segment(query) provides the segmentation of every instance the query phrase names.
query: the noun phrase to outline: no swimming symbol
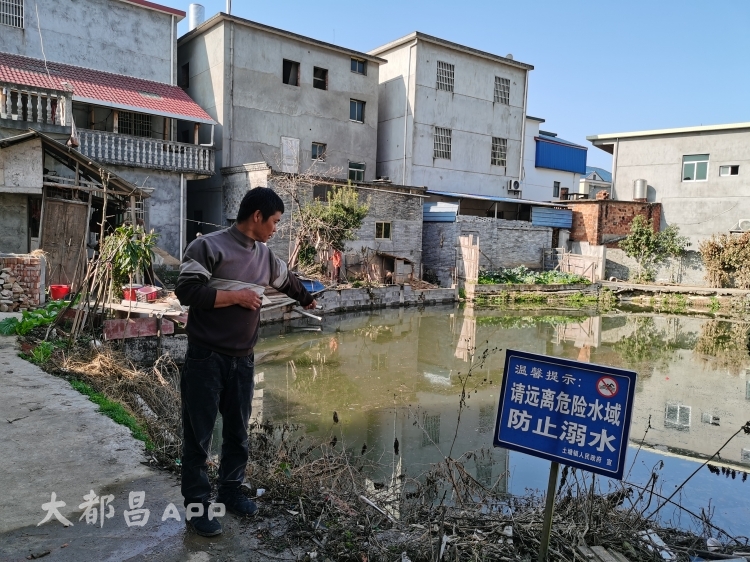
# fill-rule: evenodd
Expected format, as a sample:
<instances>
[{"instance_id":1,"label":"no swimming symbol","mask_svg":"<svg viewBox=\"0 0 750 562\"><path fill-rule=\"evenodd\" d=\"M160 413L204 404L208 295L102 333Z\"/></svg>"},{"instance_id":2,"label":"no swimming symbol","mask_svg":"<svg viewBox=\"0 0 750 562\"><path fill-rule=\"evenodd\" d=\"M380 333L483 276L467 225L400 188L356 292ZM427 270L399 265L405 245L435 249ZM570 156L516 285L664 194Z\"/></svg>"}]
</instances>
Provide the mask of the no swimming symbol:
<instances>
[{"instance_id":1,"label":"no swimming symbol","mask_svg":"<svg viewBox=\"0 0 750 562\"><path fill-rule=\"evenodd\" d=\"M596 386L598 392L602 397L607 398L612 398L616 396L618 392L619 388L618 384L614 377L606 376L601 378L597 381Z\"/></svg>"}]
</instances>

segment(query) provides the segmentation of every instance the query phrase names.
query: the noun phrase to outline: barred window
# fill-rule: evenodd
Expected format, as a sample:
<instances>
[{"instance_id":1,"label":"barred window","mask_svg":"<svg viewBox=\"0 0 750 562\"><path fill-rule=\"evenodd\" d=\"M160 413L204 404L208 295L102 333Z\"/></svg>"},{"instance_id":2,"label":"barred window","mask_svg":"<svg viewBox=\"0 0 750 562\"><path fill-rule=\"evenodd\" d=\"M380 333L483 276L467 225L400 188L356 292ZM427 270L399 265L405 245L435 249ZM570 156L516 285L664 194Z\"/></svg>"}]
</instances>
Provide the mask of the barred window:
<instances>
[{"instance_id":1,"label":"barred window","mask_svg":"<svg viewBox=\"0 0 750 562\"><path fill-rule=\"evenodd\" d=\"M454 91L454 65L440 61L437 61L437 89L452 92Z\"/></svg>"},{"instance_id":2,"label":"barred window","mask_svg":"<svg viewBox=\"0 0 750 562\"><path fill-rule=\"evenodd\" d=\"M348 170L348 176L349 180L359 182L364 181L365 163L358 163L349 161Z\"/></svg>"},{"instance_id":3,"label":"barred window","mask_svg":"<svg viewBox=\"0 0 750 562\"><path fill-rule=\"evenodd\" d=\"M0 0L0 24L2 24L18 28L23 29L24 23L23 0Z\"/></svg>"},{"instance_id":4,"label":"barred window","mask_svg":"<svg viewBox=\"0 0 750 562\"><path fill-rule=\"evenodd\" d=\"M152 133L152 129L151 116L143 114L123 111L119 111L118 132L124 134L142 137L151 137Z\"/></svg>"},{"instance_id":5,"label":"barred window","mask_svg":"<svg viewBox=\"0 0 750 562\"><path fill-rule=\"evenodd\" d=\"M501 166L507 166L507 139L495 137L492 138L491 163L492 165Z\"/></svg>"},{"instance_id":6,"label":"barred window","mask_svg":"<svg viewBox=\"0 0 750 562\"><path fill-rule=\"evenodd\" d=\"M325 161L325 156L327 145L323 143L313 142L312 144L311 155L313 160Z\"/></svg>"},{"instance_id":7,"label":"barred window","mask_svg":"<svg viewBox=\"0 0 750 562\"><path fill-rule=\"evenodd\" d=\"M509 79L496 76L495 78L494 95L494 102L501 103L509 106L510 88L510 81Z\"/></svg>"},{"instance_id":8,"label":"barred window","mask_svg":"<svg viewBox=\"0 0 750 562\"><path fill-rule=\"evenodd\" d=\"M447 128L435 127L434 132L434 158L451 159L451 142L452 130Z\"/></svg>"}]
</instances>

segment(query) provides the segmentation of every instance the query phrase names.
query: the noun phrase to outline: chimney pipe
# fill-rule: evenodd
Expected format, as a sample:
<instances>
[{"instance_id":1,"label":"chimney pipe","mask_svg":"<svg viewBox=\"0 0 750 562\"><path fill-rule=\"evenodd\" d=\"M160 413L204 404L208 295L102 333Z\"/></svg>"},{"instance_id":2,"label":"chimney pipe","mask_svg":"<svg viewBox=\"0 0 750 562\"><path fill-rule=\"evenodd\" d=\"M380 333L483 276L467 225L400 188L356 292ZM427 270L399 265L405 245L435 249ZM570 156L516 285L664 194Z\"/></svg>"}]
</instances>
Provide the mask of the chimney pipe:
<instances>
[{"instance_id":1,"label":"chimney pipe","mask_svg":"<svg viewBox=\"0 0 750 562\"><path fill-rule=\"evenodd\" d=\"M231 14L231 0L226 0L226 12L227 14Z\"/></svg>"}]
</instances>

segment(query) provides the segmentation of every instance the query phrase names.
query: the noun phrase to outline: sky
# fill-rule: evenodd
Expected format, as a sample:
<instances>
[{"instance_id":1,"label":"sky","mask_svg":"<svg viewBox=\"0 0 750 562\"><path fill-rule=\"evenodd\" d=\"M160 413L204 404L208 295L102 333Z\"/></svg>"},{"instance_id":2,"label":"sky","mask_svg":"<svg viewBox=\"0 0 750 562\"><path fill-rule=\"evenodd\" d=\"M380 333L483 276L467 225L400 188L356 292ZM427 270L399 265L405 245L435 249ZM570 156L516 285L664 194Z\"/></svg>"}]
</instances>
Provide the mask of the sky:
<instances>
[{"instance_id":1,"label":"sky","mask_svg":"<svg viewBox=\"0 0 750 562\"><path fill-rule=\"evenodd\" d=\"M530 76L527 114L547 120L541 128L588 147L588 164L611 170L611 156L585 141L588 135L629 131L750 121L750 1L746 0L648 0L611 1L565 0L424 1L386 0L363 2L352 0L260 2L245 0L232 0L232 14L355 50L365 52L416 30L502 56L511 53L515 59L535 66ZM207 19L227 7L224 0L203 0ZM187 11L189 0L160 0L164 4ZM187 32L187 17L178 25L179 36Z\"/></svg>"}]
</instances>

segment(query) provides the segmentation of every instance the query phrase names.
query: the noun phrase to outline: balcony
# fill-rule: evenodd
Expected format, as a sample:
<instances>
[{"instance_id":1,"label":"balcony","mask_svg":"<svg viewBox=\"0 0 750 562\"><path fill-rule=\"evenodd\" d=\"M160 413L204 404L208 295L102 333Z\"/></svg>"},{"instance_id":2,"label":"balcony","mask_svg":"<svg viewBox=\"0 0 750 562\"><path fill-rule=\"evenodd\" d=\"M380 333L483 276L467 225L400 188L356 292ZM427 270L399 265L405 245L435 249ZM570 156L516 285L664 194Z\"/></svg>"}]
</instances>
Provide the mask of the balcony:
<instances>
[{"instance_id":1,"label":"balcony","mask_svg":"<svg viewBox=\"0 0 750 562\"><path fill-rule=\"evenodd\" d=\"M98 162L123 166L159 169L174 172L194 174L206 177L214 174L214 149L196 144L182 143L151 138L133 136L112 132L78 129L79 145L78 149L81 153Z\"/></svg>"},{"instance_id":2,"label":"balcony","mask_svg":"<svg viewBox=\"0 0 750 562\"><path fill-rule=\"evenodd\" d=\"M72 120L72 96L70 92L48 89L28 87L0 82L0 117L3 121L1 127L25 130L32 127L48 132L70 133L70 127Z\"/></svg>"}]
</instances>

